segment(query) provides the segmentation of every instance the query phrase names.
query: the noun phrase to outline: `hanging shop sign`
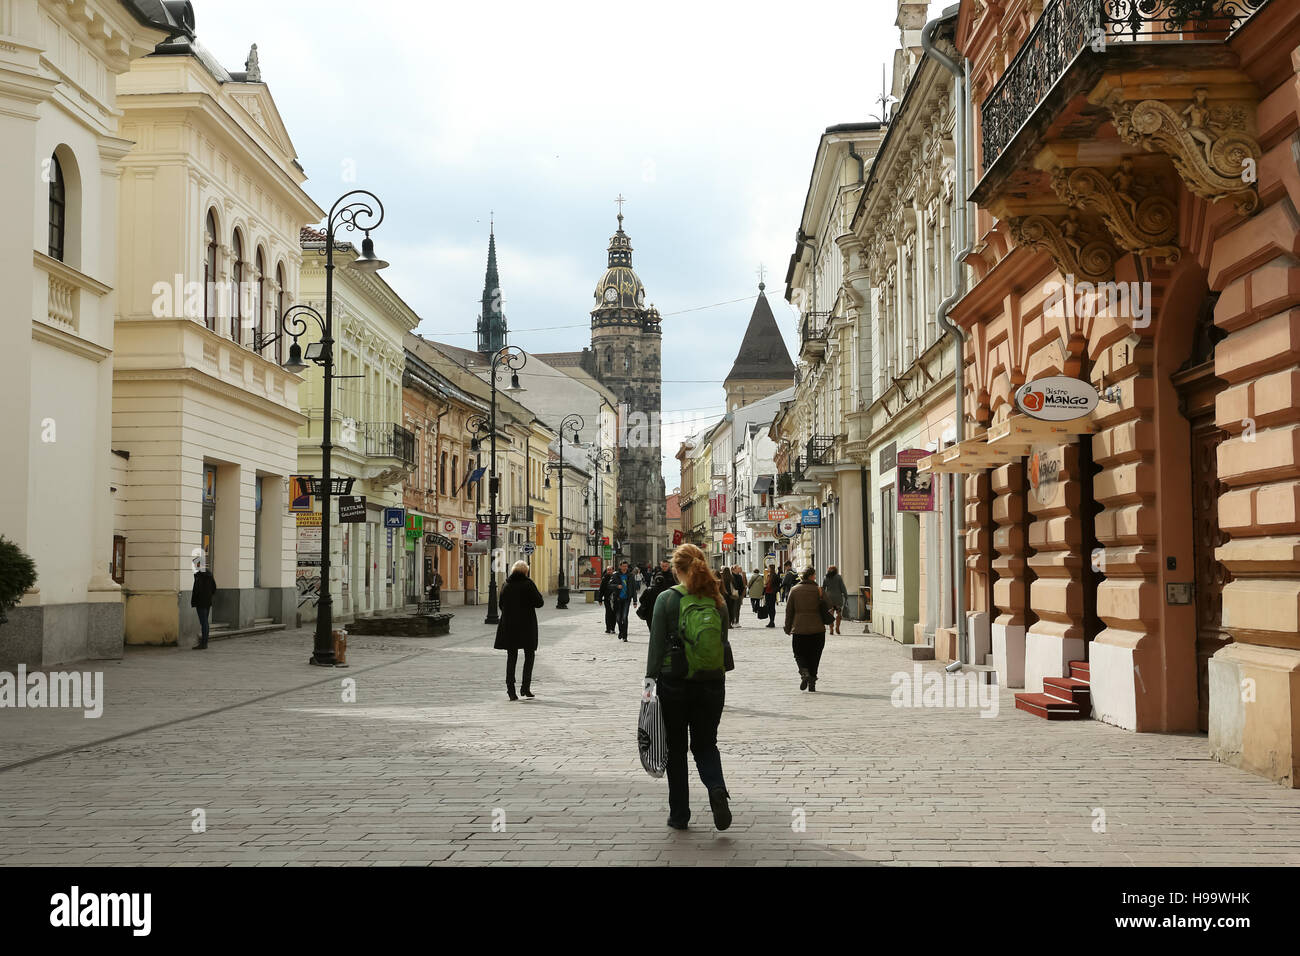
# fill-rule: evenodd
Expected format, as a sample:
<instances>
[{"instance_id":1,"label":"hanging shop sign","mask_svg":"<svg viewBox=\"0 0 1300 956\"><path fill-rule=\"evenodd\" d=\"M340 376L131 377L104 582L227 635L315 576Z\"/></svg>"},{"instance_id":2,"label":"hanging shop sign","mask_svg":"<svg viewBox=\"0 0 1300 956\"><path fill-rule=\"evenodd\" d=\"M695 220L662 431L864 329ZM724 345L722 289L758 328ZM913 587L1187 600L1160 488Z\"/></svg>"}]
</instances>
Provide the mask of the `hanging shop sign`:
<instances>
[{"instance_id":1,"label":"hanging shop sign","mask_svg":"<svg viewBox=\"0 0 1300 956\"><path fill-rule=\"evenodd\" d=\"M779 526L779 530L782 535L786 537L792 537L800 532L800 526L798 520L792 517L788 517L780 521Z\"/></svg>"},{"instance_id":2,"label":"hanging shop sign","mask_svg":"<svg viewBox=\"0 0 1300 956\"><path fill-rule=\"evenodd\" d=\"M312 476L306 475L292 475L289 480L290 484L289 498L290 502L289 513L304 513L313 511Z\"/></svg>"},{"instance_id":3,"label":"hanging shop sign","mask_svg":"<svg viewBox=\"0 0 1300 956\"><path fill-rule=\"evenodd\" d=\"M345 495L339 497L339 523L364 523L366 519L366 496L357 496Z\"/></svg>"},{"instance_id":4,"label":"hanging shop sign","mask_svg":"<svg viewBox=\"0 0 1300 956\"><path fill-rule=\"evenodd\" d=\"M883 475L895 469L897 462L897 442L891 442L879 451L879 473Z\"/></svg>"},{"instance_id":5,"label":"hanging shop sign","mask_svg":"<svg viewBox=\"0 0 1300 956\"><path fill-rule=\"evenodd\" d=\"M789 511L782 509L769 509L767 512L767 521L779 522L789 517Z\"/></svg>"},{"instance_id":6,"label":"hanging shop sign","mask_svg":"<svg viewBox=\"0 0 1300 956\"><path fill-rule=\"evenodd\" d=\"M385 508L384 513L384 524L387 529L400 529L404 528L406 521L406 513L404 508Z\"/></svg>"},{"instance_id":7,"label":"hanging shop sign","mask_svg":"<svg viewBox=\"0 0 1300 956\"><path fill-rule=\"evenodd\" d=\"M1047 504L1054 497L1058 483L1065 478L1065 446L1037 445L1031 448L1027 463L1027 475L1031 490L1038 504Z\"/></svg>"},{"instance_id":8,"label":"hanging shop sign","mask_svg":"<svg viewBox=\"0 0 1300 956\"><path fill-rule=\"evenodd\" d=\"M735 537L734 533L728 532L722 535L721 541L723 550L733 550L735 543Z\"/></svg>"},{"instance_id":9,"label":"hanging shop sign","mask_svg":"<svg viewBox=\"0 0 1300 956\"><path fill-rule=\"evenodd\" d=\"M803 509L801 511L800 523L804 527L821 527L821 512L819 508Z\"/></svg>"},{"instance_id":10,"label":"hanging shop sign","mask_svg":"<svg viewBox=\"0 0 1300 956\"><path fill-rule=\"evenodd\" d=\"M933 453L923 449L905 449L897 453L897 468L898 476L897 511L906 513L929 512L934 511L934 502L932 476L931 472L918 472L917 461Z\"/></svg>"},{"instance_id":11,"label":"hanging shop sign","mask_svg":"<svg viewBox=\"0 0 1300 956\"><path fill-rule=\"evenodd\" d=\"M1029 382L1017 389L1015 396L1015 404L1019 410L1033 418L1046 421L1069 421L1088 416L1097 405L1099 397L1095 388L1091 383L1067 376L1054 376Z\"/></svg>"},{"instance_id":12,"label":"hanging shop sign","mask_svg":"<svg viewBox=\"0 0 1300 956\"><path fill-rule=\"evenodd\" d=\"M419 515L413 515L408 513L406 516L406 522L405 526L406 534L406 538L408 542L413 542L419 539L424 533L423 522L423 516Z\"/></svg>"},{"instance_id":13,"label":"hanging shop sign","mask_svg":"<svg viewBox=\"0 0 1300 956\"><path fill-rule=\"evenodd\" d=\"M453 540L441 534L435 533L430 533L425 535L425 541L426 545L431 545L440 547L448 551L453 550L455 545Z\"/></svg>"}]
</instances>

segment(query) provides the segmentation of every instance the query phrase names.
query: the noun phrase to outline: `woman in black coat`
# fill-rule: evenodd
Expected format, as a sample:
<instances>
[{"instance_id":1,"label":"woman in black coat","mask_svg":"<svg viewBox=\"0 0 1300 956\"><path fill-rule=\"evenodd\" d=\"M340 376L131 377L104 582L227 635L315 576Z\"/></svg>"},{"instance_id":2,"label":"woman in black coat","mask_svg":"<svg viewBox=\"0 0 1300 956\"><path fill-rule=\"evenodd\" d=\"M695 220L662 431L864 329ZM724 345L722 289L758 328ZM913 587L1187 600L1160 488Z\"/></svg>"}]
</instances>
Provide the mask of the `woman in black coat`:
<instances>
[{"instance_id":1,"label":"woman in black coat","mask_svg":"<svg viewBox=\"0 0 1300 956\"><path fill-rule=\"evenodd\" d=\"M515 671L519 650L523 649L525 656L520 694L527 699L535 697L529 689L538 639L536 609L543 607L544 599L529 576L530 569L526 562L520 561L513 565L511 573L499 595L499 619L494 648L508 651L507 666L507 688L509 700L518 700L515 689Z\"/></svg>"}]
</instances>

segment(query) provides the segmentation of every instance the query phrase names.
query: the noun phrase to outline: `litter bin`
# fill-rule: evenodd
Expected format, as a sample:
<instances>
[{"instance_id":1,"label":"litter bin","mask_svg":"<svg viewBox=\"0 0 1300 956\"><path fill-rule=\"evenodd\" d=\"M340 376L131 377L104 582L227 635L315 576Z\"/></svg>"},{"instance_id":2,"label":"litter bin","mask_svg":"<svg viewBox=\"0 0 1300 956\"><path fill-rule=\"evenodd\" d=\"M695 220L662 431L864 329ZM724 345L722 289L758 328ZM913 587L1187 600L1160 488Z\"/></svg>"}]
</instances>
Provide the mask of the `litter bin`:
<instances>
[{"instance_id":1,"label":"litter bin","mask_svg":"<svg viewBox=\"0 0 1300 956\"><path fill-rule=\"evenodd\" d=\"M332 631L333 641L333 648L336 661L336 666L347 666L346 660L347 640L348 632L344 629L336 629Z\"/></svg>"},{"instance_id":2,"label":"litter bin","mask_svg":"<svg viewBox=\"0 0 1300 956\"><path fill-rule=\"evenodd\" d=\"M595 603L595 591L586 591L586 603L591 604Z\"/></svg>"}]
</instances>

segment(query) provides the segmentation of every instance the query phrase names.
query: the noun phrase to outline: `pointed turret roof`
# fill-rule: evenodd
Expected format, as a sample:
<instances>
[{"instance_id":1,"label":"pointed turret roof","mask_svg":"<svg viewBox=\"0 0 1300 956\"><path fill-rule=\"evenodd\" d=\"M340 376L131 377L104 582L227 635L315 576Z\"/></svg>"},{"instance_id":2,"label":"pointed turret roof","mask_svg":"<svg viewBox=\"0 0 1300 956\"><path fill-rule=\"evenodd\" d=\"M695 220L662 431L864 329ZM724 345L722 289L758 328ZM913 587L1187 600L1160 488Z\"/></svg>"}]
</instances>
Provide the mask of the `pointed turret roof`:
<instances>
[{"instance_id":1,"label":"pointed turret roof","mask_svg":"<svg viewBox=\"0 0 1300 956\"><path fill-rule=\"evenodd\" d=\"M482 309L477 327L479 352L495 352L507 343L507 324L502 308L493 223L490 227L489 248L482 302Z\"/></svg>"},{"instance_id":2,"label":"pointed turret roof","mask_svg":"<svg viewBox=\"0 0 1300 956\"><path fill-rule=\"evenodd\" d=\"M758 295L738 354L731 370L725 381L763 379L767 380L793 378L795 368L765 294L765 284L760 282Z\"/></svg>"}]
</instances>

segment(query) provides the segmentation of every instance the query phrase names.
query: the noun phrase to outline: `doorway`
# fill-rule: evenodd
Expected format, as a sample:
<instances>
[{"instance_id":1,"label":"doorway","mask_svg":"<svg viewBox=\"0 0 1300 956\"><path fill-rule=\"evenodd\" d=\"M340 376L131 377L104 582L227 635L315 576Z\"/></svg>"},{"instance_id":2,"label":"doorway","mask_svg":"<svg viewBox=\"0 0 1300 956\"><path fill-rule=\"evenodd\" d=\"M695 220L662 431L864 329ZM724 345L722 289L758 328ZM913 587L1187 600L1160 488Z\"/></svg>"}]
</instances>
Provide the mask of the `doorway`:
<instances>
[{"instance_id":1,"label":"doorway","mask_svg":"<svg viewBox=\"0 0 1300 956\"><path fill-rule=\"evenodd\" d=\"M1216 398L1228 384L1214 375L1214 346L1223 334L1213 324L1213 297L1208 300L1198 325L1192 357L1171 377L1179 397L1180 410L1190 425L1190 490L1193 549L1198 722L1198 730L1207 733L1209 726L1209 659L1232 639L1222 626L1222 591L1233 577L1216 558L1216 549L1230 538L1220 527L1217 507L1222 488L1217 476L1217 446L1227 436L1215 423Z\"/></svg>"}]
</instances>

